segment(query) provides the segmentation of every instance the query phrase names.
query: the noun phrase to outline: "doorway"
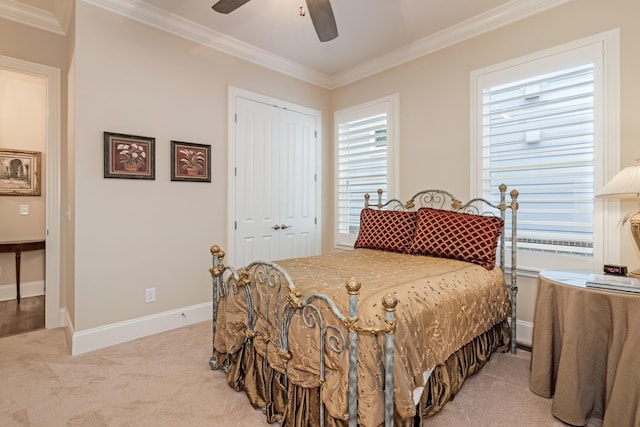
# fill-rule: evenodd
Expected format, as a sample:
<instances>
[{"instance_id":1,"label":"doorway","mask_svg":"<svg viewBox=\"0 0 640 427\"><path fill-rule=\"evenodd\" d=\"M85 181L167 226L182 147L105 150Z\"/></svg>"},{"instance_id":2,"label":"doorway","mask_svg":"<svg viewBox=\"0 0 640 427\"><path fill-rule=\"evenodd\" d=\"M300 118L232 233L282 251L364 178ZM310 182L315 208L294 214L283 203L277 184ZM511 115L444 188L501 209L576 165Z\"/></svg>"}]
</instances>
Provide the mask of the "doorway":
<instances>
[{"instance_id":1,"label":"doorway","mask_svg":"<svg viewBox=\"0 0 640 427\"><path fill-rule=\"evenodd\" d=\"M46 328L54 328L64 325L64 319L60 297L60 142L60 71L56 68L0 55L0 71L21 77L27 80L41 81L44 101L43 105L44 111L42 118L43 123L32 124L42 127L43 148L42 168L44 172L42 177L44 197L43 232L46 243L46 250L44 254L44 283L46 287L44 299L44 322ZM2 108L10 108L11 104L4 100ZM8 142L3 141L3 147L11 148ZM17 206L21 213L25 213L23 206ZM29 201L18 205L30 205ZM31 207L26 208L31 212Z\"/></svg>"}]
</instances>

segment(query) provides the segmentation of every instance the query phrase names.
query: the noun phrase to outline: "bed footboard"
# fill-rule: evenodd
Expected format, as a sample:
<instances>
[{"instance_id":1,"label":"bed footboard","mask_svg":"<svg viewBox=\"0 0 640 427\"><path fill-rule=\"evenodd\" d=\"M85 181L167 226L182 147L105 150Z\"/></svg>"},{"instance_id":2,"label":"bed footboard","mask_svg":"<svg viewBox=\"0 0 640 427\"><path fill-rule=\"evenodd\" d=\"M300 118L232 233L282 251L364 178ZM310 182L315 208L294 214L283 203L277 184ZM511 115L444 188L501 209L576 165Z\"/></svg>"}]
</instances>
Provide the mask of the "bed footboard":
<instances>
[{"instance_id":1,"label":"bed footboard","mask_svg":"<svg viewBox=\"0 0 640 427\"><path fill-rule=\"evenodd\" d=\"M289 347L289 331L294 318L306 327L317 331L319 355L319 382L324 383L326 376L326 360L330 353L341 354L348 351L348 418L350 427L356 427L358 423L357 396L358 392L357 373L358 338L359 334L384 335L384 406L385 426L394 426L394 378L394 336L396 327L395 312L398 300L390 292L382 298L382 308L385 312L384 323L375 327L364 327L360 325L357 309L357 300L361 285L355 278L347 280L345 286L349 302L348 314L344 314L330 297L321 293L303 297L287 272L275 263L262 261L254 262L238 271L223 264L225 253L216 245L211 247L212 260L211 274L213 287L213 353L209 362L212 369L226 369L228 362L219 363L216 353L215 339L218 327L220 304L231 295L241 294L246 305L245 342L250 340L252 345L263 345L264 354L274 350L279 356L282 371L286 374L288 364L292 357ZM320 400L320 424L324 427L324 403ZM327 322L326 316L334 316L338 322Z\"/></svg>"}]
</instances>

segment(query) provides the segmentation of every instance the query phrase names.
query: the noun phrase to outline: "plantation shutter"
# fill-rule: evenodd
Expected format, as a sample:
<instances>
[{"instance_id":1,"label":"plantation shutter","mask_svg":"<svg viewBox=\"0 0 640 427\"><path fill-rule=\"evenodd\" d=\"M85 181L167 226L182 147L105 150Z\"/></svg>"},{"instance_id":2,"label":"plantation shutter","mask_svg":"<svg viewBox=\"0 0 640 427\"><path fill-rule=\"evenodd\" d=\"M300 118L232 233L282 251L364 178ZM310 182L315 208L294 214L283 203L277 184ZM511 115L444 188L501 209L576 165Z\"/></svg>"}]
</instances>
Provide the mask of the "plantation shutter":
<instances>
[{"instance_id":1,"label":"plantation shutter","mask_svg":"<svg viewBox=\"0 0 640 427\"><path fill-rule=\"evenodd\" d=\"M589 255L593 253L594 187L594 64L589 63L504 84L483 89L482 144L482 185L484 196L494 201L498 196L497 189L500 183L509 183L509 187L519 189L522 201L518 217L518 235L519 247L553 252Z\"/></svg>"},{"instance_id":2,"label":"plantation shutter","mask_svg":"<svg viewBox=\"0 0 640 427\"><path fill-rule=\"evenodd\" d=\"M387 193L388 171L387 112L338 124L337 165L337 176L338 234L358 235L360 213L364 205L364 194L368 193L377 200L377 190L382 189L384 198Z\"/></svg>"}]
</instances>

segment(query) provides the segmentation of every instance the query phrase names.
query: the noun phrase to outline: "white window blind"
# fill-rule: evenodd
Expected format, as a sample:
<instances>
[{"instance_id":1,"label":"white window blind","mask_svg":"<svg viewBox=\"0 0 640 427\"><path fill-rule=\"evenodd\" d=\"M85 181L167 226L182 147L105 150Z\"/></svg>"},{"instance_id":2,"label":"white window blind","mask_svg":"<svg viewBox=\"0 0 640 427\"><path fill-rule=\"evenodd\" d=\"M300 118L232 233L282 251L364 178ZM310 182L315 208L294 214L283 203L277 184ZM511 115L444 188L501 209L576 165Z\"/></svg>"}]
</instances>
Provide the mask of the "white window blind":
<instances>
[{"instance_id":1,"label":"white window blind","mask_svg":"<svg viewBox=\"0 0 640 427\"><path fill-rule=\"evenodd\" d=\"M519 212L518 227L519 248L587 255L593 254L594 230L594 63L586 63L483 89L482 102L482 185L484 194L495 201L499 184L504 182L519 190L523 201Z\"/></svg>"},{"instance_id":2,"label":"white window blind","mask_svg":"<svg viewBox=\"0 0 640 427\"><path fill-rule=\"evenodd\" d=\"M352 246L358 234L360 214L365 202L364 195L369 192L373 203L377 203L377 189L383 189L383 200L386 201L392 191L394 154L393 144L394 136L394 110L397 104L397 94L389 97L344 110L335 113L336 189L336 245L341 246Z\"/></svg>"},{"instance_id":3,"label":"white window blind","mask_svg":"<svg viewBox=\"0 0 640 427\"><path fill-rule=\"evenodd\" d=\"M357 234L359 229L359 216L364 204L364 195L368 193L375 196L377 189L383 189L383 198L387 193L387 113L377 115L350 122L339 124L338 129L339 138L338 143L338 204L339 218L338 225L340 233Z\"/></svg>"},{"instance_id":4,"label":"white window blind","mask_svg":"<svg viewBox=\"0 0 640 427\"><path fill-rule=\"evenodd\" d=\"M619 30L611 30L471 72L471 170L473 195L496 200L498 184L503 183L519 192L517 225L519 270L535 273L543 269L600 269L603 263L618 263L619 253L617 222L619 218L618 205L593 198L595 193L619 170ZM508 214L506 227L511 226Z\"/></svg>"}]
</instances>

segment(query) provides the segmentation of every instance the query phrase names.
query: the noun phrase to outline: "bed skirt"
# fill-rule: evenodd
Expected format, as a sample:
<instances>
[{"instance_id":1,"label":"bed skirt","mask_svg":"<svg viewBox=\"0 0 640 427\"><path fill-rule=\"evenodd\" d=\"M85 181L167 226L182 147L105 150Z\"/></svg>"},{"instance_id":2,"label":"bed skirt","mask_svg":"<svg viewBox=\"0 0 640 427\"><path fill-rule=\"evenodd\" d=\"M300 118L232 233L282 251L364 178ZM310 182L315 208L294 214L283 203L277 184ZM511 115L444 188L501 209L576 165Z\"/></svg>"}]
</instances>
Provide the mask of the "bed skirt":
<instances>
[{"instance_id":1,"label":"bed skirt","mask_svg":"<svg viewBox=\"0 0 640 427\"><path fill-rule=\"evenodd\" d=\"M220 366L226 366L227 382L235 391L244 391L253 407L264 410L269 423L277 422L286 427L320 426L319 388L305 388L287 383L285 375L270 368L264 359L254 348L251 341L247 340L240 350L230 355L215 352ZM416 407L416 416L411 419L394 419L394 425L406 427L422 425L422 420L439 412L449 400L453 399L466 379L480 370L488 360L491 354L497 351L504 352L509 350L511 335L508 321L504 320L459 349L443 363L435 367ZM325 413L325 425L329 427L344 427L348 425L347 420L337 419Z\"/></svg>"}]
</instances>

